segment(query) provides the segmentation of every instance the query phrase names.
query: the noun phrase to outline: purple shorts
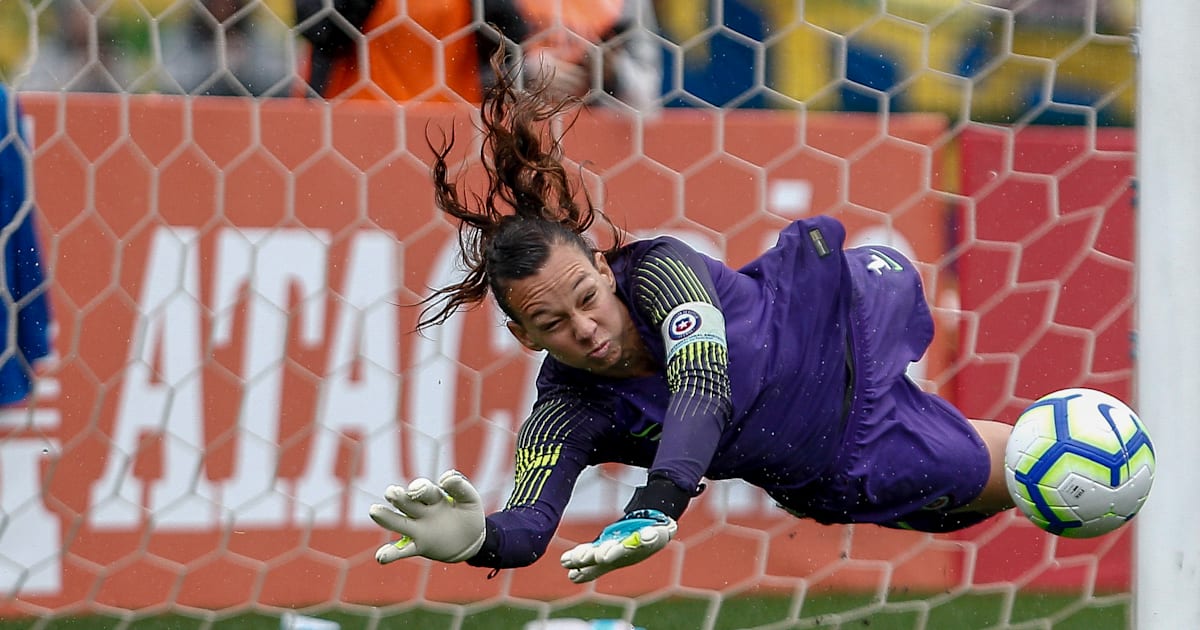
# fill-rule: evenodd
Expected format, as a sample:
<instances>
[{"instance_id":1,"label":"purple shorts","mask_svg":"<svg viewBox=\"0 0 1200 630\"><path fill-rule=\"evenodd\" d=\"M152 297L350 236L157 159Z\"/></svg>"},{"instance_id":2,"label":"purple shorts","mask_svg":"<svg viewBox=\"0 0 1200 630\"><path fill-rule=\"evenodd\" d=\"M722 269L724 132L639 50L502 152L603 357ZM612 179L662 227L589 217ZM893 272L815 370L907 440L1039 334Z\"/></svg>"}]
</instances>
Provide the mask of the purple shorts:
<instances>
[{"instance_id":1,"label":"purple shorts","mask_svg":"<svg viewBox=\"0 0 1200 630\"><path fill-rule=\"evenodd\" d=\"M918 273L907 259L891 248L875 246L846 251L854 287L850 316L850 342L853 365L853 400L847 417L843 443L828 470L816 481L799 490L772 494L788 510L827 523L863 522L924 531L948 531L972 525L987 517L976 513L949 513L978 497L990 474L990 461L986 445L962 413L940 397L922 391L904 374L908 364L919 359L933 338L933 325Z\"/></svg>"}]
</instances>

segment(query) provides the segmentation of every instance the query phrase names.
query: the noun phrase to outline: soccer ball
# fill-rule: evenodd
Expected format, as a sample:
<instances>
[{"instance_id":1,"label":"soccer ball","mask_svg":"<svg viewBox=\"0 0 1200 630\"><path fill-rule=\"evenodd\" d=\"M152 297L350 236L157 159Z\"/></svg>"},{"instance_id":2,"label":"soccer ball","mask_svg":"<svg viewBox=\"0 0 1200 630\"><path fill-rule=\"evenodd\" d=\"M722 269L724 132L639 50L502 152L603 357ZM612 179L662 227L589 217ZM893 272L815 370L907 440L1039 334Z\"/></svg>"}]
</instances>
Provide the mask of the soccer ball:
<instances>
[{"instance_id":1,"label":"soccer ball","mask_svg":"<svg viewBox=\"0 0 1200 630\"><path fill-rule=\"evenodd\" d=\"M1152 486L1155 468L1155 456L1149 435L1138 416L1119 399L1100 391L1083 388L1073 388L1053 392L1035 401L1018 417L1006 447L1005 473L1008 490L1020 510L1037 526L1055 535L1074 538L1089 538L1110 532L1130 520L1143 505Z\"/></svg>"}]
</instances>

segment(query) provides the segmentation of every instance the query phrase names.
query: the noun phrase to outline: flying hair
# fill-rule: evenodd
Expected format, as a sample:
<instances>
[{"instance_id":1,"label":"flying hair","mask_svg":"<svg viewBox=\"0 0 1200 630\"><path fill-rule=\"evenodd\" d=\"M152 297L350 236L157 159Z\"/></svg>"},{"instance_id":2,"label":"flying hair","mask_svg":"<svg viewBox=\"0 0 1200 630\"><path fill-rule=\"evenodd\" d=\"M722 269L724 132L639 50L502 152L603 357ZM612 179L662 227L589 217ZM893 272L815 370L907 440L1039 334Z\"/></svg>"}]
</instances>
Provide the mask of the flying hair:
<instances>
[{"instance_id":1,"label":"flying hair","mask_svg":"<svg viewBox=\"0 0 1200 630\"><path fill-rule=\"evenodd\" d=\"M516 318L502 293L508 282L538 273L548 257L550 244L571 243L589 254L597 248L584 236L599 215L612 231L612 245L605 253L610 257L623 243L622 233L594 204L582 183L569 177L563 163L562 138L578 117L579 98L550 98L544 82L523 90L515 70L505 66L502 47L492 59L496 83L485 89L480 107L481 161L487 177L487 194L464 193L450 173L449 156L455 140L453 130L436 145L427 132L426 141L434 156L432 171L435 204L441 211L457 220L461 262L467 271L463 280L434 290L420 302L424 305L416 330L443 323L459 310L480 305L490 290L507 316ZM551 122L567 114L572 116L560 134L551 131Z\"/></svg>"}]
</instances>

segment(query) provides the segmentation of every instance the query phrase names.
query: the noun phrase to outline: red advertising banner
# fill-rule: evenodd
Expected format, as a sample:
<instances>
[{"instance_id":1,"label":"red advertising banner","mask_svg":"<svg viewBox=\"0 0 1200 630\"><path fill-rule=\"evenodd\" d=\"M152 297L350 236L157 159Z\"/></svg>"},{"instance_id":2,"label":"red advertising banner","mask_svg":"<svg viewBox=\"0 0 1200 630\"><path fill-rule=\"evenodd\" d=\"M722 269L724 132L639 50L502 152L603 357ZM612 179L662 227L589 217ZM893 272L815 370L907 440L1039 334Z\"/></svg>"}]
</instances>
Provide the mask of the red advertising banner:
<instances>
[{"instance_id":1,"label":"red advertising banner","mask_svg":"<svg viewBox=\"0 0 1200 630\"><path fill-rule=\"evenodd\" d=\"M962 353L974 359L959 375L955 398L962 410L980 417L1015 418L1024 405L1062 383L1099 388L1125 400L1132 400L1134 197L1134 134L1127 129L1033 127L1017 131L979 126L961 133L962 187L970 205L960 216L958 236L963 253L956 261L963 310L976 318L962 330L959 338L976 342Z\"/></svg>"},{"instance_id":2,"label":"red advertising banner","mask_svg":"<svg viewBox=\"0 0 1200 630\"><path fill-rule=\"evenodd\" d=\"M1133 402L1135 136L1131 129L1035 127L1014 130L979 125L961 133L962 191L966 198L956 231L956 262L963 316L959 334L962 364L956 368L954 400L969 417L999 418L1012 422L1032 400L1057 389L1078 386L1093 387ZM1054 539L1030 528L1012 528L998 543L980 547L976 579L980 584L1024 579L1033 587L1072 588L1091 582L1101 591L1129 588L1132 574L1132 536L1127 527L1119 533L1093 540Z\"/></svg>"},{"instance_id":3,"label":"red advertising banner","mask_svg":"<svg viewBox=\"0 0 1200 630\"><path fill-rule=\"evenodd\" d=\"M604 466L584 478L546 560L488 581L483 570L410 561L379 568L372 553L388 539L366 514L389 484L455 467L471 476L491 510L503 505L511 478L513 433L531 402L537 360L511 340L492 307L471 311L424 335L413 334L419 296L455 277L456 231L433 207L427 139L454 130L469 182L479 149L469 109L348 104L331 107L298 100L190 99L147 96L25 94L22 102L34 130L36 195L52 278L59 358L30 407L10 410L4 425L5 500L17 506L4 545L19 531L24 568L0 570L0 584L13 594L3 609L23 615L49 610L283 607L326 602L477 601L503 597L552 598L578 593L554 559L616 515L641 471ZM852 243L888 241L922 263L931 300L953 305L958 285L951 272L967 273L978 261L990 284L994 259L962 255L955 270L944 261L954 242L942 151L947 132L942 117L734 112L672 111L642 123L599 112L582 114L567 134L566 150L599 203L618 224L637 235L668 231L736 265L760 253L791 218L831 213L848 225ZM783 588L804 576L813 588L874 588L878 582L930 590L961 582L966 561L959 539L867 528L824 527L790 518L746 485L717 484L681 523L680 543L646 563L635 584L602 584L600 592L645 593L681 586L706 589ZM981 409L989 372L958 361L957 319L949 319L915 377ZM964 138L964 165L991 155L987 139ZM1089 170L1079 167L1081 195L1092 195ZM962 303L987 301L963 286ZM1107 314L1099 320L1114 332L1121 323Z\"/></svg>"}]
</instances>

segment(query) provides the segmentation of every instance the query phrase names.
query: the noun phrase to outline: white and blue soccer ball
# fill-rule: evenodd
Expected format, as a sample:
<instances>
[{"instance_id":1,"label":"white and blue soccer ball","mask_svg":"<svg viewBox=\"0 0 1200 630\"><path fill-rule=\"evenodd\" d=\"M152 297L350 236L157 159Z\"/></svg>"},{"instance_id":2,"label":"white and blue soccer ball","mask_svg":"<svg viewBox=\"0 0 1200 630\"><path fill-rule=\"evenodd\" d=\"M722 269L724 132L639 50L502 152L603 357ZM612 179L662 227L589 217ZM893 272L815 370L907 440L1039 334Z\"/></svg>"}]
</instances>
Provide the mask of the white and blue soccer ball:
<instances>
[{"instance_id":1,"label":"white and blue soccer ball","mask_svg":"<svg viewBox=\"0 0 1200 630\"><path fill-rule=\"evenodd\" d=\"M1150 438L1141 420L1124 402L1104 392L1085 388L1072 388L1053 392L1037 400L1019 415L1006 447L1005 472L1008 489L1019 509L1037 526L1055 535L1074 538L1089 538L1113 531L1131 519L1142 507L1152 486L1155 469L1155 456Z\"/></svg>"}]
</instances>

